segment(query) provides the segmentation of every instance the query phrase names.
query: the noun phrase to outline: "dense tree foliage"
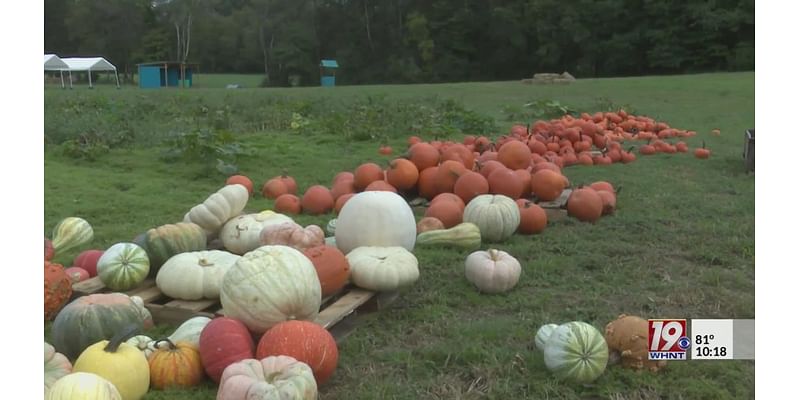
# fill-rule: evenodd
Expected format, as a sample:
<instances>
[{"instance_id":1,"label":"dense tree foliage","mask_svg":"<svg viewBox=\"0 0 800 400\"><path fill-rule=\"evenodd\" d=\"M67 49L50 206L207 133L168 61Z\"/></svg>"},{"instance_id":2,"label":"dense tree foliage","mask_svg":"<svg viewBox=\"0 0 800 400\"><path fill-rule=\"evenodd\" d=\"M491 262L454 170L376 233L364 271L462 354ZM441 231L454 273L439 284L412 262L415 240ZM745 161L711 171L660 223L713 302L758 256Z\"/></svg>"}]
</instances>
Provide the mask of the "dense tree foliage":
<instances>
[{"instance_id":1,"label":"dense tree foliage","mask_svg":"<svg viewBox=\"0 0 800 400\"><path fill-rule=\"evenodd\" d=\"M519 79L540 72L569 72L579 77L635 75L754 69L754 0L693 0L679 1L639 0L190 0L45 0L45 52L61 55L103 55L123 71L135 71L135 63L168 59L198 62L204 72L262 73L268 85L287 85L293 76L303 84L317 83L320 58L338 59L337 81L344 83L397 83Z\"/></svg>"}]
</instances>

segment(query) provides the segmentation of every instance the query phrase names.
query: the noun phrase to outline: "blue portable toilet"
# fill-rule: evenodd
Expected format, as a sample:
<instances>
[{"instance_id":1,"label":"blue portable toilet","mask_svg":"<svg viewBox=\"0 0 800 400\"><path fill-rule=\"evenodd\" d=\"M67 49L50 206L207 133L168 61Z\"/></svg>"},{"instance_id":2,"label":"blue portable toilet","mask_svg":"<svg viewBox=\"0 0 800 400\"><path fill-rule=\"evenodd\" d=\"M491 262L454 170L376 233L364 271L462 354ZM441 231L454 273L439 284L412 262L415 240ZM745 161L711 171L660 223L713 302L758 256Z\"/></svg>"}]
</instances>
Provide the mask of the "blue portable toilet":
<instances>
[{"instance_id":1,"label":"blue portable toilet","mask_svg":"<svg viewBox=\"0 0 800 400\"><path fill-rule=\"evenodd\" d=\"M139 88L181 87L192 87L193 71L197 65L177 62L151 62L147 63L138 64Z\"/></svg>"},{"instance_id":2,"label":"blue portable toilet","mask_svg":"<svg viewBox=\"0 0 800 400\"><path fill-rule=\"evenodd\" d=\"M338 67L338 64L336 60L329 60L323 59L320 64L321 86L331 86L329 87L335 86L335 71Z\"/></svg>"}]
</instances>

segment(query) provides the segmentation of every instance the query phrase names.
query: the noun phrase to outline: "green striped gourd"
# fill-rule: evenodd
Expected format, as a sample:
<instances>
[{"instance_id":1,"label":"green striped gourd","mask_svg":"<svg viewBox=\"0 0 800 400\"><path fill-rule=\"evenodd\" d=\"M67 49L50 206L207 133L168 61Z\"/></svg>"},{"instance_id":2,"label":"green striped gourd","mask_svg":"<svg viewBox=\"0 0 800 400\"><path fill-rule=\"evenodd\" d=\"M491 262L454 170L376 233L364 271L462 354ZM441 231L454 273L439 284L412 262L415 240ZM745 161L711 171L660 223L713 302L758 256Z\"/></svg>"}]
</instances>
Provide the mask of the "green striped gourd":
<instances>
[{"instance_id":1,"label":"green striped gourd","mask_svg":"<svg viewBox=\"0 0 800 400\"><path fill-rule=\"evenodd\" d=\"M52 245L56 253L66 251L89 243L93 238L93 229L87 221L78 217L67 217L57 224L53 231Z\"/></svg>"},{"instance_id":2,"label":"green striped gourd","mask_svg":"<svg viewBox=\"0 0 800 400\"><path fill-rule=\"evenodd\" d=\"M139 246L133 243L124 242L115 244L105 251L98 261L97 266L98 276L105 286L113 290L120 291L125 291L133 288L142 283L147 276L150 270L150 262L147 253Z\"/></svg>"},{"instance_id":3,"label":"green striped gourd","mask_svg":"<svg viewBox=\"0 0 800 400\"><path fill-rule=\"evenodd\" d=\"M151 271L154 275L164 263L173 256L181 253L205 250L207 247L207 237L205 232L202 227L194 223L188 222L182 222L174 224L168 224L150 229L134 241L145 249L150 259Z\"/></svg>"},{"instance_id":4,"label":"green striped gourd","mask_svg":"<svg viewBox=\"0 0 800 400\"><path fill-rule=\"evenodd\" d=\"M439 229L423 232L418 235L416 243L421 246L451 246L469 250L473 250L479 248L481 244L481 232L477 225L467 222L456 225L448 229Z\"/></svg>"},{"instance_id":5,"label":"green striped gourd","mask_svg":"<svg viewBox=\"0 0 800 400\"><path fill-rule=\"evenodd\" d=\"M545 343L544 354L545 366L558 377L562 379L584 384L594 381L604 372L608 361L608 347L603 334L590 324L578 321L574 321L561 325L552 332Z\"/></svg>"}]
</instances>

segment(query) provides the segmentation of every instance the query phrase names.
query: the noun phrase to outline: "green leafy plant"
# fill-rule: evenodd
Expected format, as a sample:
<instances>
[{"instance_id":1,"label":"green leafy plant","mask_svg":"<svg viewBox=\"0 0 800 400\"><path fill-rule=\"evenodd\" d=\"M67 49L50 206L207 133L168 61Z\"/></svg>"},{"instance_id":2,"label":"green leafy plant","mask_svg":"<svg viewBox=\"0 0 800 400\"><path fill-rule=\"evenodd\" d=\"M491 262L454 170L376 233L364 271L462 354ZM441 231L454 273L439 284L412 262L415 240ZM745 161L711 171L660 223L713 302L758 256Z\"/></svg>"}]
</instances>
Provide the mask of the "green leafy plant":
<instances>
[{"instance_id":1,"label":"green leafy plant","mask_svg":"<svg viewBox=\"0 0 800 400\"><path fill-rule=\"evenodd\" d=\"M557 118L569 114L574 116L578 115L576 111L570 107L559 102L560 101L549 99L538 99L523 104L519 106L506 106L501 110L506 116L506 120L521 123L527 123L536 120Z\"/></svg>"},{"instance_id":2,"label":"green leafy plant","mask_svg":"<svg viewBox=\"0 0 800 400\"><path fill-rule=\"evenodd\" d=\"M166 161L176 161L181 160L201 163L206 173L216 170L224 175L231 175L238 172L237 162L240 156L248 155L252 153L239 142L230 131L219 129L200 128L191 131L174 133L165 141L167 148L162 154L162 159Z\"/></svg>"}]
</instances>

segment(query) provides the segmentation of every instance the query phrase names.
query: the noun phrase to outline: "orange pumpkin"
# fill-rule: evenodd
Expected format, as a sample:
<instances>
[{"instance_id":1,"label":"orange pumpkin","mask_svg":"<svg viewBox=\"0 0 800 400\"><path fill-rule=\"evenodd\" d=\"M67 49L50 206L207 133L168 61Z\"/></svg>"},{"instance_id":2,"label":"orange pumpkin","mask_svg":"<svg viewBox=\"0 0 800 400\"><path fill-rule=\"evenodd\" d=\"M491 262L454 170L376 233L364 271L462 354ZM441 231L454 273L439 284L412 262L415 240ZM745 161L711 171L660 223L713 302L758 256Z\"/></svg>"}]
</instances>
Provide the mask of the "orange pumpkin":
<instances>
[{"instance_id":1,"label":"orange pumpkin","mask_svg":"<svg viewBox=\"0 0 800 400\"><path fill-rule=\"evenodd\" d=\"M391 161L389 165L389 169L386 172L386 181L399 190L408 190L413 188L417 183L419 176L419 171L414 163L406 159L399 158Z\"/></svg>"},{"instance_id":2,"label":"orange pumpkin","mask_svg":"<svg viewBox=\"0 0 800 400\"><path fill-rule=\"evenodd\" d=\"M65 271L62 265L48 261L44 261L44 316L45 320L51 320L58 312L69 300L72 294L72 284L71 280Z\"/></svg>"},{"instance_id":3,"label":"orange pumpkin","mask_svg":"<svg viewBox=\"0 0 800 400\"><path fill-rule=\"evenodd\" d=\"M425 217L432 217L441 221L445 228L450 228L461 223L463 220L463 208L460 208L458 204L450 201L440 201L435 203L431 203L424 214Z\"/></svg>"},{"instance_id":4,"label":"orange pumpkin","mask_svg":"<svg viewBox=\"0 0 800 400\"><path fill-rule=\"evenodd\" d=\"M226 181L226 185L240 184L246 187L251 196L254 190L252 181L246 176L242 175L234 175L229 177Z\"/></svg>"},{"instance_id":5,"label":"orange pumpkin","mask_svg":"<svg viewBox=\"0 0 800 400\"><path fill-rule=\"evenodd\" d=\"M295 195L286 193L280 196L275 200L274 208L277 211L284 214L300 214L302 210L301 202L299 198Z\"/></svg>"},{"instance_id":6,"label":"orange pumpkin","mask_svg":"<svg viewBox=\"0 0 800 400\"><path fill-rule=\"evenodd\" d=\"M275 199L284 194L290 193L285 181L279 178L273 178L264 183L261 192L263 197L270 199Z\"/></svg>"},{"instance_id":7,"label":"orange pumpkin","mask_svg":"<svg viewBox=\"0 0 800 400\"><path fill-rule=\"evenodd\" d=\"M204 377L204 370L198 349L193 343L181 341L174 343L168 339L163 339L155 343L156 350L152 353L148 359L150 371L151 386L156 389L163 389L173 387L186 388L198 385Z\"/></svg>"},{"instance_id":8,"label":"orange pumpkin","mask_svg":"<svg viewBox=\"0 0 800 400\"><path fill-rule=\"evenodd\" d=\"M573 191L570 195L567 201L567 206L568 214L584 222L595 222L601 217L603 209L603 201L599 194L593 188L585 187Z\"/></svg>"},{"instance_id":9,"label":"orange pumpkin","mask_svg":"<svg viewBox=\"0 0 800 400\"><path fill-rule=\"evenodd\" d=\"M313 215L324 214L329 212L333 209L334 203L334 199L329 189L321 185L314 185L307 189L301 201L302 210Z\"/></svg>"},{"instance_id":10,"label":"orange pumpkin","mask_svg":"<svg viewBox=\"0 0 800 400\"><path fill-rule=\"evenodd\" d=\"M436 230L445 229L444 225L439 219L432 217L423 217L417 224L417 234L432 230Z\"/></svg>"},{"instance_id":11,"label":"orange pumpkin","mask_svg":"<svg viewBox=\"0 0 800 400\"><path fill-rule=\"evenodd\" d=\"M387 182L383 180L376 180L369 184L363 191L389 191L394 193L398 192L396 188Z\"/></svg>"},{"instance_id":12,"label":"orange pumpkin","mask_svg":"<svg viewBox=\"0 0 800 400\"><path fill-rule=\"evenodd\" d=\"M531 182L532 174L526 169L519 169L512 172L519 178L522 183L523 190L520 196L522 198L528 198L531 194Z\"/></svg>"},{"instance_id":13,"label":"orange pumpkin","mask_svg":"<svg viewBox=\"0 0 800 400\"><path fill-rule=\"evenodd\" d=\"M523 183L517 175L511 170L507 168L498 169L491 173L488 178L490 193L495 194L501 194L510 197L511 199L515 199L519 198L523 191Z\"/></svg>"},{"instance_id":14,"label":"orange pumpkin","mask_svg":"<svg viewBox=\"0 0 800 400\"><path fill-rule=\"evenodd\" d=\"M350 269L349 264L345 256L338 248L326 245L307 248L304 253L312 262L317 272L321 287L323 297L331 296L341 290L346 283L350 275Z\"/></svg>"},{"instance_id":15,"label":"orange pumpkin","mask_svg":"<svg viewBox=\"0 0 800 400\"><path fill-rule=\"evenodd\" d=\"M379 181L384 179L384 172L381 167L374 163L365 163L358 166L354 172L355 188L358 191L363 191L370 184L375 181Z\"/></svg>"},{"instance_id":16,"label":"orange pumpkin","mask_svg":"<svg viewBox=\"0 0 800 400\"><path fill-rule=\"evenodd\" d=\"M430 203L430 206L439 202L451 202L455 204L463 211L466 207L466 203L460 197L453 193L441 193L433 198Z\"/></svg>"},{"instance_id":17,"label":"orange pumpkin","mask_svg":"<svg viewBox=\"0 0 800 400\"><path fill-rule=\"evenodd\" d=\"M475 197L482 194L487 194L489 191L489 184L486 178L478 172L468 171L459 177L454 186L454 193L463 200L464 203L467 203Z\"/></svg>"},{"instance_id":18,"label":"orange pumpkin","mask_svg":"<svg viewBox=\"0 0 800 400\"><path fill-rule=\"evenodd\" d=\"M558 198L561 194L565 186L565 182L561 174L548 169L543 169L533 174L531 178L531 191L539 200L548 201L552 201Z\"/></svg>"},{"instance_id":19,"label":"orange pumpkin","mask_svg":"<svg viewBox=\"0 0 800 400\"><path fill-rule=\"evenodd\" d=\"M598 191L603 190L609 191L610 192L615 193L615 189L614 189L613 185L606 181L596 181L588 186Z\"/></svg>"},{"instance_id":20,"label":"orange pumpkin","mask_svg":"<svg viewBox=\"0 0 800 400\"><path fill-rule=\"evenodd\" d=\"M600 196L603 204L603 208L602 215L608 215L613 214L616 208L616 196L613 192L605 190L597 190L597 192Z\"/></svg>"},{"instance_id":21,"label":"orange pumpkin","mask_svg":"<svg viewBox=\"0 0 800 400\"><path fill-rule=\"evenodd\" d=\"M408 146L411 146L418 143L422 142L422 139L417 136L412 136L408 138L407 142Z\"/></svg>"},{"instance_id":22,"label":"orange pumpkin","mask_svg":"<svg viewBox=\"0 0 800 400\"><path fill-rule=\"evenodd\" d=\"M695 157L699 159L708 159L711 153L711 151L705 147L706 145L704 140L702 143L702 147L700 148L695 149L694 154Z\"/></svg>"},{"instance_id":23,"label":"orange pumpkin","mask_svg":"<svg viewBox=\"0 0 800 400\"><path fill-rule=\"evenodd\" d=\"M334 206L334 210L337 215L340 212L342 208L349 199L355 195L355 193L349 193L339 196L336 200Z\"/></svg>"},{"instance_id":24,"label":"orange pumpkin","mask_svg":"<svg viewBox=\"0 0 800 400\"><path fill-rule=\"evenodd\" d=\"M468 170L466 168L462 162L453 160L447 160L442 162L438 168L435 183L437 191L441 193L447 192L451 193L458 178Z\"/></svg>"},{"instance_id":25,"label":"orange pumpkin","mask_svg":"<svg viewBox=\"0 0 800 400\"><path fill-rule=\"evenodd\" d=\"M520 214L520 224L517 230L518 233L523 234L535 234L540 233L547 227L547 215L544 209L537 204L525 199L518 199L516 202L519 208Z\"/></svg>"},{"instance_id":26,"label":"orange pumpkin","mask_svg":"<svg viewBox=\"0 0 800 400\"><path fill-rule=\"evenodd\" d=\"M355 193L355 185L353 179L341 179L334 183L330 191L332 198L333 196L334 201L344 194Z\"/></svg>"},{"instance_id":27,"label":"orange pumpkin","mask_svg":"<svg viewBox=\"0 0 800 400\"><path fill-rule=\"evenodd\" d=\"M338 172L337 174L334 178L332 182L332 186L341 181L349 180L350 181L354 181L355 177L353 173L348 171Z\"/></svg>"},{"instance_id":28,"label":"orange pumpkin","mask_svg":"<svg viewBox=\"0 0 800 400\"><path fill-rule=\"evenodd\" d=\"M288 176L286 171L284 171L283 174L270 179L278 179L282 181L290 194L297 194L297 186L296 182L294 178L290 176Z\"/></svg>"},{"instance_id":29,"label":"orange pumpkin","mask_svg":"<svg viewBox=\"0 0 800 400\"><path fill-rule=\"evenodd\" d=\"M531 149L524 143L517 140L511 140L503 145L498 152L498 161L499 161L508 168L512 170L523 169L527 168L530 164L531 158Z\"/></svg>"},{"instance_id":30,"label":"orange pumpkin","mask_svg":"<svg viewBox=\"0 0 800 400\"><path fill-rule=\"evenodd\" d=\"M508 168L499 161L495 160L489 160L480 164L479 172L486 178L488 179L489 175L496 170L500 168Z\"/></svg>"},{"instance_id":31,"label":"orange pumpkin","mask_svg":"<svg viewBox=\"0 0 800 400\"><path fill-rule=\"evenodd\" d=\"M544 155L547 151L547 147L544 142L542 142L534 138L533 138L528 141L528 147L530 150L532 154Z\"/></svg>"},{"instance_id":32,"label":"orange pumpkin","mask_svg":"<svg viewBox=\"0 0 800 400\"><path fill-rule=\"evenodd\" d=\"M444 161L448 160L452 160L460 162L466 169L471 171L474 167L475 159L473 152L468 148L464 145L460 144L453 144L443 151L441 158Z\"/></svg>"},{"instance_id":33,"label":"orange pumpkin","mask_svg":"<svg viewBox=\"0 0 800 400\"><path fill-rule=\"evenodd\" d=\"M315 323L308 321L293 320L279 323L266 331L259 341L256 353L257 359L263 359L269 356L283 355L292 357L308 365L312 370L318 385L325 383L334 374L338 361L338 348L332 335L323 327Z\"/></svg>"},{"instance_id":34,"label":"orange pumpkin","mask_svg":"<svg viewBox=\"0 0 800 400\"><path fill-rule=\"evenodd\" d=\"M425 169L421 171L418 181L418 192L420 196L428 200L433 199L439 192L436 188L436 176L438 171L438 167L433 166Z\"/></svg>"},{"instance_id":35,"label":"orange pumpkin","mask_svg":"<svg viewBox=\"0 0 800 400\"><path fill-rule=\"evenodd\" d=\"M409 148L408 155L409 160L417 167L418 171L423 171L428 168L436 166L439 164L440 154L436 148L427 143L416 143Z\"/></svg>"}]
</instances>

